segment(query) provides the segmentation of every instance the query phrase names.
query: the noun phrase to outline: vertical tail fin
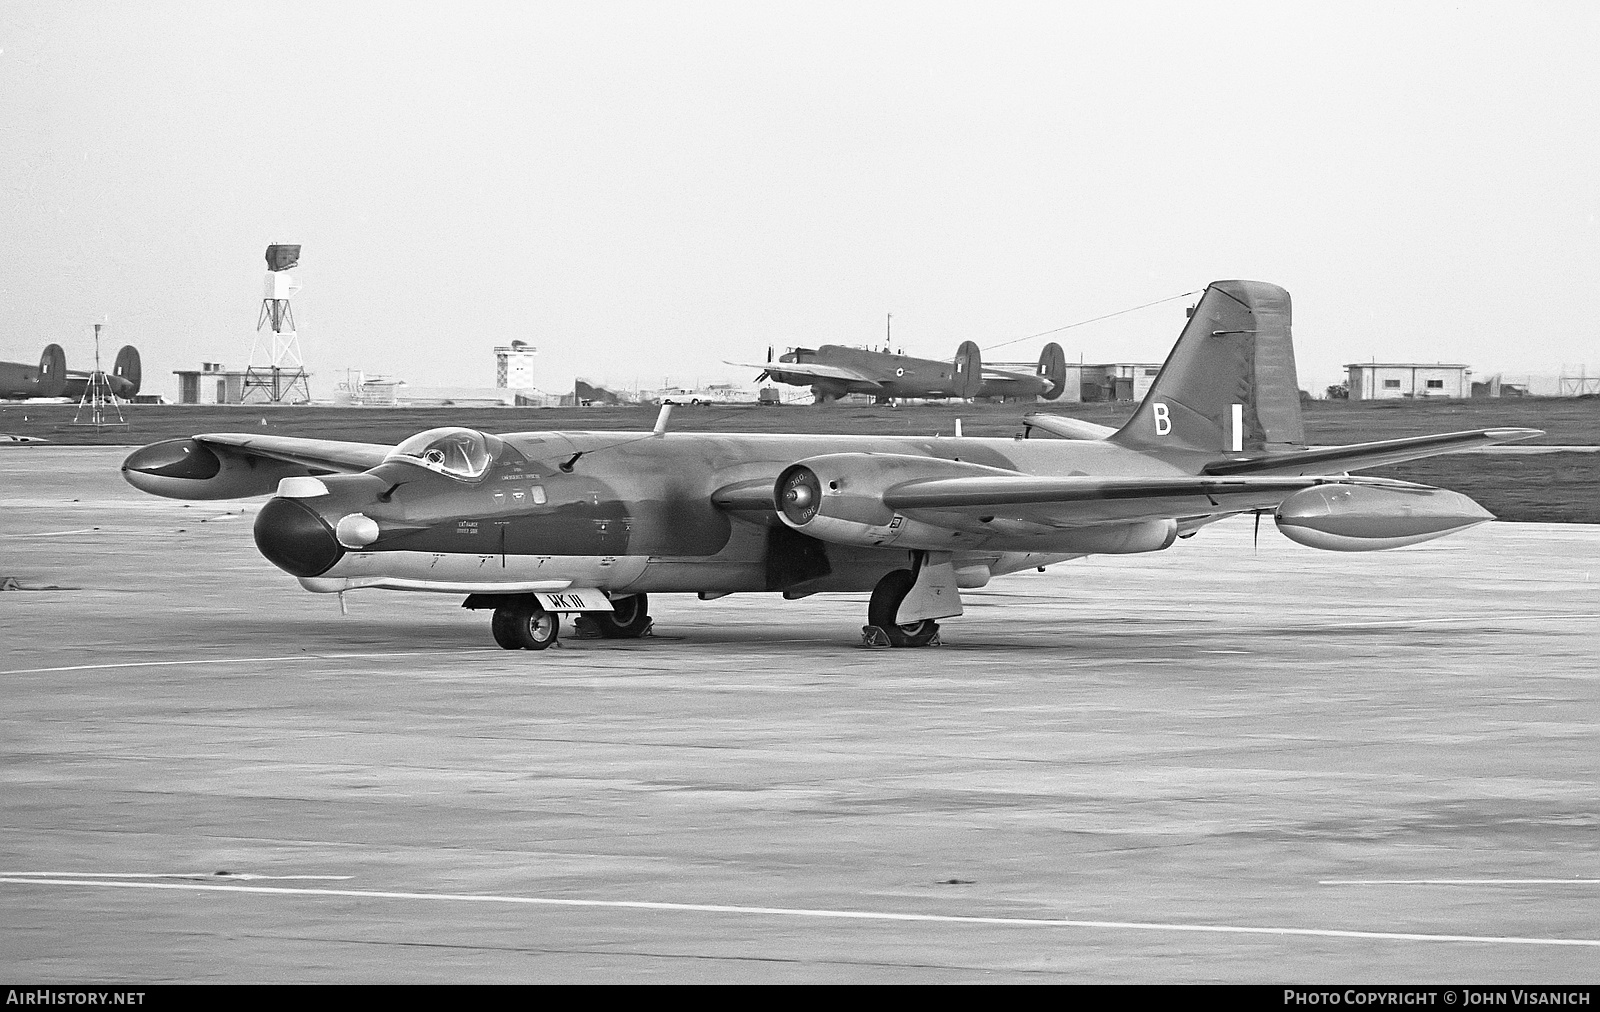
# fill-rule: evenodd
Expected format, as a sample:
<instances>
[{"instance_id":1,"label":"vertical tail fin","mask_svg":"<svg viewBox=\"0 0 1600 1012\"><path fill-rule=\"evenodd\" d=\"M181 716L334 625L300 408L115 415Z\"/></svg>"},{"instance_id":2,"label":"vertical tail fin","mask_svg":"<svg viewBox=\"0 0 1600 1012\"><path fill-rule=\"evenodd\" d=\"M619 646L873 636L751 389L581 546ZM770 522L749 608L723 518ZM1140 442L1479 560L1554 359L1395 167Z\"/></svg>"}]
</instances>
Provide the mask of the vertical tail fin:
<instances>
[{"instance_id":1,"label":"vertical tail fin","mask_svg":"<svg viewBox=\"0 0 1600 1012\"><path fill-rule=\"evenodd\" d=\"M1056 400L1065 389L1066 365L1064 352L1059 344L1052 342L1045 345L1041 352L1036 371L1037 376L1047 381L1049 385L1041 396L1046 400Z\"/></svg>"},{"instance_id":2,"label":"vertical tail fin","mask_svg":"<svg viewBox=\"0 0 1600 1012\"><path fill-rule=\"evenodd\" d=\"M964 399L970 399L976 397L983 382L982 360L980 348L975 342L969 340L962 343L958 348L952 364L952 378L955 396Z\"/></svg>"},{"instance_id":3,"label":"vertical tail fin","mask_svg":"<svg viewBox=\"0 0 1600 1012\"><path fill-rule=\"evenodd\" d=\"M125 393L119 391L119 396L132 396L138 393L141 383L141 362L139 352L134 346L128 345L121 348L116 358L112 375L126 381L132 387Z\"/></svg>"},{"instance_id":4,"label":"vertical tail fin","mask_svg":"<svg viewBox=\"0 0 1600 1012\"><path fill-rule=\"evenodd\" d=\"M64 394L67 381L66 364L64 351L59 344L50 344L44 349L40 360L36 396L49 397L58 397Z\"/></svg>"},{"instance_id":5,"label":"vertical tail fin","mask_svg":"<svg viewBox=\"0 0 1600 1012\"><path fill-rule=\"evenodd\" d=\"M1284 288L1254 281L1218 281L1207 288L1144 400L1126 425L1109 439L1126 446L1146 450L1171 449L1219 453L1254 452L1304 443L1299 394L1291 337L1291 300Z\"/></svg>"}]
</instances>

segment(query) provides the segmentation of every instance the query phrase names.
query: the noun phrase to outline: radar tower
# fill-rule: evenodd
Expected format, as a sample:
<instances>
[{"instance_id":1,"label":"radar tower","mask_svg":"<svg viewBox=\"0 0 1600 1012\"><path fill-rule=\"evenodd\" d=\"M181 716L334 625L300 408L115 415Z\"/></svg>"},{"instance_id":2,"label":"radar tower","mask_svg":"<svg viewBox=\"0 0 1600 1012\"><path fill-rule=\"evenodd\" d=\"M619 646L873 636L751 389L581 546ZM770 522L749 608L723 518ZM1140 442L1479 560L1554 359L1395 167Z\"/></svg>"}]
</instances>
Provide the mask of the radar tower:
<instances>
[{"instance_id":1,"label":"radar tower","mask_svg":"<svg viewBox=\"0 0 1600 1012\"><path fill-rule=\"evenodd\" d=\"M250 358L242 384L241 403L304 404L310 401L308 375L304 367L291 308L290 299L301 287L288 272L297 265L301 245L268 245L265 257L268 266L262 305ZM270 323L270 331L262 331Z\"/></svg>"}]
</instances>

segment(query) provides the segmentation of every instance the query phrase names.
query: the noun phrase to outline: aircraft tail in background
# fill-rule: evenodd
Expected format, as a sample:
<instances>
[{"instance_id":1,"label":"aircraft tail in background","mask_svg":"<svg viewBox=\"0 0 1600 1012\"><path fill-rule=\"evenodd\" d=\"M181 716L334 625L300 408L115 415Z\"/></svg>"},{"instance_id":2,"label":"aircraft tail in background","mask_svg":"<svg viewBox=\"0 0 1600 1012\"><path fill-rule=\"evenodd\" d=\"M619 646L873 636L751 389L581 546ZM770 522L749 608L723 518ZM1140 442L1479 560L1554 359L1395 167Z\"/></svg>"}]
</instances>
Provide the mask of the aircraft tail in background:
<instances>
[{"instance_id":1,"label":"aircraft tail in background","mask_svg":"<svg viewBox=\"0 0 1600 1012\"><path fill-rule=\"evenodd\" d=\"M1063 350L1059 344L1052 342L1045 345L1041 352L1035 375L1049 384L1046 389L1040 396L1046 400L1056 400L1066 388L1066 362Z\"/></svg>"},{"instance_id":2,"label":"aircraft tail in background","mask_svg":"<svg viewBox=\"0 0 1600 1012\"><path fill-rule=\"evenodd\" d=\"M121 397L131 397L139 392L141 384L141 359L138 351L134 346L128 345L120 349L115 361L111 375L115 379L123 380L125 385L113 383L114 392Z\"/></svg>"}]
</instances>

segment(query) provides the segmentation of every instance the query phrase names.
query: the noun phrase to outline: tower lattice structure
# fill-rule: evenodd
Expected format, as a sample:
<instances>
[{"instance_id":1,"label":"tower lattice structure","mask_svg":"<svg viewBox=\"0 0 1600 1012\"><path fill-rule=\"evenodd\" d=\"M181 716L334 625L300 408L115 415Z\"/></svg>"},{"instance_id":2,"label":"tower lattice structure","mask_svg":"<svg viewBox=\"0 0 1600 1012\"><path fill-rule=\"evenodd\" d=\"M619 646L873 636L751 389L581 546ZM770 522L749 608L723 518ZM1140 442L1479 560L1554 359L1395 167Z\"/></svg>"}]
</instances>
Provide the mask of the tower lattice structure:
<instances>
[{"instance_id":1,"label":"tower lattice structure","mask_svg":"<svg viewBox=\"0 0 1600 1012\"><path fill-rule=\"evenodd\" d=\"M292 312L291 298L301 287L288 272L298 264L300 245L274 245L268 247L266 253L267 271L263 299L249 364L243 377L241 403L302 404L310 401L309 376L305 369Z\"/></svg>"}]
</instances>

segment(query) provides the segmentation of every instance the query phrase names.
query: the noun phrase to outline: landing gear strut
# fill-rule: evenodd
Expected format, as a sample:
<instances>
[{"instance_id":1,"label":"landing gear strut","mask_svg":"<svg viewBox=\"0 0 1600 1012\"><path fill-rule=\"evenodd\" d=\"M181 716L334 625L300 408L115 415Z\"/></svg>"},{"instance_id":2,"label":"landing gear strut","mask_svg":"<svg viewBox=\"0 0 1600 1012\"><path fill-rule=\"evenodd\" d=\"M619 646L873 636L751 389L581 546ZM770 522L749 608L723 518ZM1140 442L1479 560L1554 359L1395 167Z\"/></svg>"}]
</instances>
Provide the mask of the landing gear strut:
<instances>
[{"instance_id":1,"label":"landing gear strut","mask_svg":"<svg viewBox=\"0 0 1600 1012\"><path fill-rule=\"evenodd\" d=\"M555 644L559 634L559 616L544 609L535 596L515 596L494 609L491 625L493 636L498 645L507 650L523 649L542 650Z\"/></svg>"},{"instance_id":2,"label":"landing gear strut","mask_svg":"<svg viewBox=\"0 0 1600 1012\"><path fill-rule=\"evenodd\" d=\"M646 594L641 593L612 599L613 612L586 612L574 622L574 627L580 634L609 638L624 639L639 638L647 634L651 628L652 621L648 611L648 599Z\"/></svg>"},{"instance_id":3,"label":"landing gear strut","mask_svg":"<svg viewBox=\"0 0 1600 1012\"><path fill-rule=\"evenodd\" d=\"M868 611L868 625L881 630L889 645L895 647L919 647L928 645L938 633L938 623L930 618L903 625L896 624L895 620L900 605L915 584L915 577L910 570L896 570L887 574L878 582L871 595Z\"/></svg>"}]
</instances>

